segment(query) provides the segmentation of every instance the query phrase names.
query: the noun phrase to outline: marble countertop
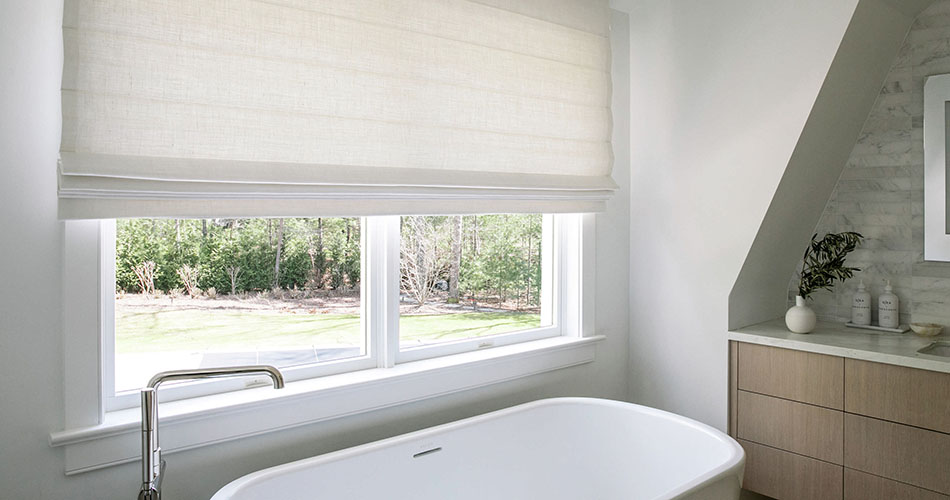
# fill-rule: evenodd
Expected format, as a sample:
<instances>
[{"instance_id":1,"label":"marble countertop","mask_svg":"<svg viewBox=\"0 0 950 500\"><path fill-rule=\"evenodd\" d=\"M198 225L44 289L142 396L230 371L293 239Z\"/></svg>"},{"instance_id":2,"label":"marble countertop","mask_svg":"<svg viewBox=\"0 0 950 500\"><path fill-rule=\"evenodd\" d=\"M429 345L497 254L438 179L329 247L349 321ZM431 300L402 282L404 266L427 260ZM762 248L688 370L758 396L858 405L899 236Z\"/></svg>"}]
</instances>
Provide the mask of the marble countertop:
<instances>
[{"instance_id":1,"label":"marble countertop","mask_svg":"<svg viewBox=\"0 0 950 500\"><path fill-rule=\"evenodd\" d=\"M811 334L798 334L790 332L785 325L783 317L728 332L730 340L759 344L896 365L935 371L950 373L950 358L918 353L917 350L936 341L950 342L950 336L945 332L939 336L931 338L920 337L911 332L899 334L859 329L847 327L842 323L819 322Z\"/></svg>"}]
</instances>

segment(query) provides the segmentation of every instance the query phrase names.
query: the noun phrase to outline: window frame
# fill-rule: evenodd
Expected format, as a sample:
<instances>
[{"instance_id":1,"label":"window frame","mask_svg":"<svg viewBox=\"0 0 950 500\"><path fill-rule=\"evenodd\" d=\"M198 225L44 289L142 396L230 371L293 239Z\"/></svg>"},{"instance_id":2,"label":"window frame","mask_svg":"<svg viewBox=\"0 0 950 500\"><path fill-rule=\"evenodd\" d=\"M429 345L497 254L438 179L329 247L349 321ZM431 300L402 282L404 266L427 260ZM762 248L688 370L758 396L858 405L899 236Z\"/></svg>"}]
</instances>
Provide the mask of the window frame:
<instances>
[{"instance_id":1,"label":"window frame","mask_svg":"<svg viewBox=\"0 0 950 500\"><path fill-rule=\"evenodd\" d=\"M529 339L491 349L479 349L416 360L398 360L398 342L389 342L394 327L398 333L398 303L385 300L385 295L399 293L398 259L399 249L398 216L368 217L363 235L380 240L364 247L364 315L383 319L366 353L376 357L376 367L289 382L286 390L254 389L169 401L163 397L163 446L166 450L187 449L456 392L594 361L595 346L603 337L594 335L594 214L567 214L555 216L559 265L557 335L541 339ZM103 363L106 345L102 331L109 326L108 301L104 299L102 283L108 283L107 291L114 293L113 281L102 270L115 268L102 242L110 229L96 220L63 221L64 265L65 430L51 433L50 445L65 447L67 475L137 460L138 408L107 411L102 397ZM396 270L395 275L370 271L380 264Z\"/></svg>"},{"instance_id":2,"label":"window frame","mask_svg":"<svg viewBox=\"0 0 950 500\"><path fill-rule=\"evenodd\" d=\"M100 300L103 305L103 317L100 322L100 340L103 346L101 393L105 413L140 406L138 390L115 392L115 353L114 314L115 252L107 251L115 247L116 227L114 219L98 220L100 227L99 234L101 251L100 284ZM366 352L360 356L317 363L279 368L286 382L291 382L374 368L378 366L371 349L372 343L368 328L367 301L362 300L360 310L360 321ZM162 390L162 400L167 402L205 396L255 387L271 385L271 379L265 376L251 378L247 377L199 380L163 385ZM367 269L366 251L367 243L367 232L363 230L367 218L361 218L361 268ZM361 280L361 297L366 295L366 282Z\"/></svg>"},{"instance_id":3,"label":"window frame","mask_svg":"<svg viewBox=\"0 0 950 500\"><path fill-rule=\"evenodd\" d=\"M481 349L492 348L562 335L560 312L562 308L559 299L564 293L559 287L563 281L560 277L565 252L561 251L560 235L565 232L558 223L565 217L552 214L544 214L542 238L542 318L540 327L488 336L406 348L399 347L394 361L398 364L451 355ZM398 302L399 298L397 289L397 295L388 299ZM397 324L396 341L400 340Z\"/></svg>"},{"instance_id":4,"label":"window frame","mask_svg":"<svg viewBox=\"0 0 950 500\"><path fill-rule=\"evenodd\" d=\"M364 355L344 359L280 368L285 380L289 382L375 368L390 368L398 364L554 337L561 335L559 297L566 292L559 290L562 261L571 254L560 250L565 243L558 238L564 232L556 222L559 218L552 214L544 214L542 224L542 305L542 327L481 337L406 348L399 346L400 260L400 216L361 217L361 291L360 321L365 349ZM116 360L114 326L115 298L115 253L108 250L115 247L116 223L114 219L99 220L100 276L100 300L103 305L100 332L103 347L101 393L105 413L139 406L138 390L115 392L115 364ZM162 399L167 402L269 385L270 381L266 376L188 381L163 386ZM397 345L395 352L389 352L384 346ZM386 286L394 281L397 286ZM395 318L386 317L394 312Z\"/></svg>"}]
</instances>

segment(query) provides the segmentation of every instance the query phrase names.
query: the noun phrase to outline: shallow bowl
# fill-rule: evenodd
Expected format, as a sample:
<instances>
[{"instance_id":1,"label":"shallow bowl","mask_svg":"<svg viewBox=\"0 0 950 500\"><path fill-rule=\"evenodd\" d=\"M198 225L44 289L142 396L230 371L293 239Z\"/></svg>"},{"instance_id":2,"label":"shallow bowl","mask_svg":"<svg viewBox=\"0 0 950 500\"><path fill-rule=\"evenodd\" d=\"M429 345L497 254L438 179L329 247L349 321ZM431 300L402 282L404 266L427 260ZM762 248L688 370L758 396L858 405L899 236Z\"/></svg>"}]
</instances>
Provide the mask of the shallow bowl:
<instances>
[{"instance_id":1,"label":"shallow bowl","mask_svg":"<svg viewBox=\"0 0 950 500\"><path fill-rule=\"evenodd\" d=\"M910 326L911 328L917 335L925 337L931 337L939 335L943 329L943 325L932 323L911 323Z\"/></svg>"}]
</instances>

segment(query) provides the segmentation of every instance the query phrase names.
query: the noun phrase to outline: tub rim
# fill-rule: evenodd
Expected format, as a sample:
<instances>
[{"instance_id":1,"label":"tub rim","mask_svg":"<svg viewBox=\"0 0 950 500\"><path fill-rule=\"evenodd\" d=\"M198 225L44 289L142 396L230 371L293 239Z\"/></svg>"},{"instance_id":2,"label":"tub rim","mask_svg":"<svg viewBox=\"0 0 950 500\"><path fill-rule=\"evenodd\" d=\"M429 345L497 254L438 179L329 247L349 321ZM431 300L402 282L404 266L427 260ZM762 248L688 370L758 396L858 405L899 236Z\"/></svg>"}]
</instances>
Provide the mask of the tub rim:
<instances>
[{"instance_id":1,"label":"tub rim","mask_svg":"<svg viewBox=\"0 0 950 500\"><path fill-rule=\"evenodd\" d=\"M424 435L446 432L480 422L502 418L510 414L546 406L569 405L595 405L619 408L665 418L702 432L716 440L732 452L724 462L687 482L661 494L658 498L677 498L701 489L714 479L731 475L739 476L740 484L745 461L745 452L734 439L718 429L690 418L666 411L634 403L603 398L585 397L555 397L537 400L390 437L257 470L238 477L218 489L209 500L227 500L248 484L327 463L352 457L373 449L398 445L417 440Z\"/></svg>"}]
</instances>

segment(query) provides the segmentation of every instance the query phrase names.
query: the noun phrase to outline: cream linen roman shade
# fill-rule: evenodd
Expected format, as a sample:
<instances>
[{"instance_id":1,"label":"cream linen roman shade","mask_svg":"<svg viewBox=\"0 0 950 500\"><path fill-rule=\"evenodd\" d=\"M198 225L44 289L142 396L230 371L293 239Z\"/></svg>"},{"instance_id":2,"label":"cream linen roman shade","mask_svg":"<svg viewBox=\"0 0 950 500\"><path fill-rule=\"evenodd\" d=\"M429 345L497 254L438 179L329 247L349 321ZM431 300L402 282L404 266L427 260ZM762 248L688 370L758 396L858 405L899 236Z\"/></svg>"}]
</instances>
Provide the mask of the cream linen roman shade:
<instances>
[{"instance_id":1,"label":"cream linen roman shade","mask_svg":"<svg viewBox=\"0 0 950 500\"><path fill-rule=\"evenodd\" d=\"M606 0L66 0L64 22L63 129L59 170L59 210L62 218L364 215L505 212L599 212L616 186L612 179L608 9Z\"/></svg>"}]
</instances>

